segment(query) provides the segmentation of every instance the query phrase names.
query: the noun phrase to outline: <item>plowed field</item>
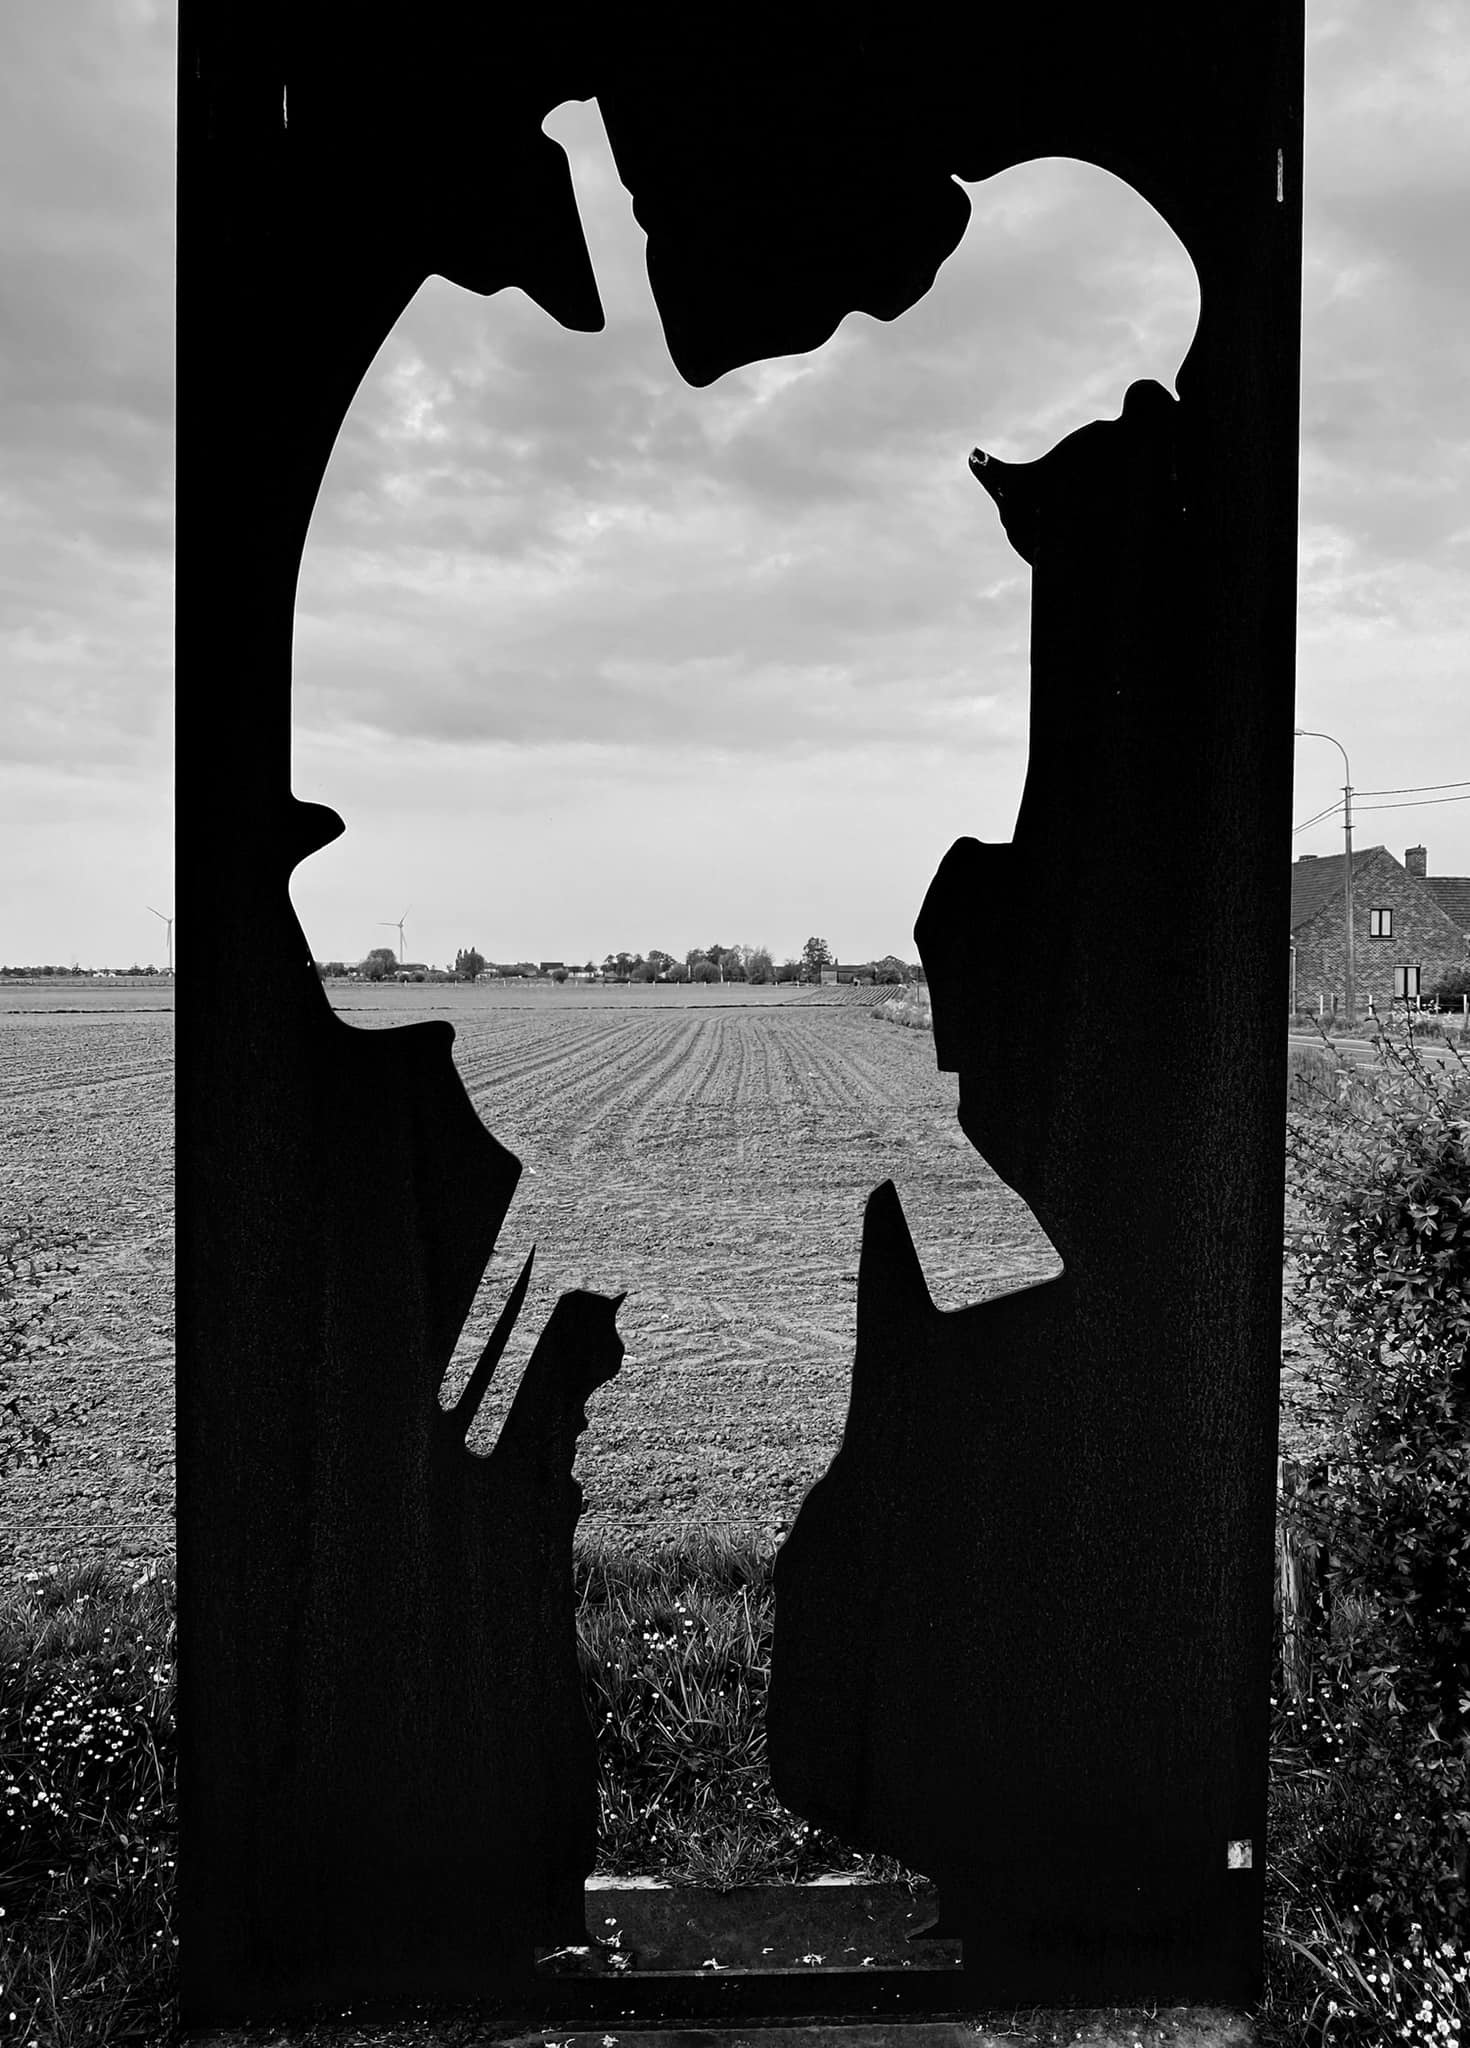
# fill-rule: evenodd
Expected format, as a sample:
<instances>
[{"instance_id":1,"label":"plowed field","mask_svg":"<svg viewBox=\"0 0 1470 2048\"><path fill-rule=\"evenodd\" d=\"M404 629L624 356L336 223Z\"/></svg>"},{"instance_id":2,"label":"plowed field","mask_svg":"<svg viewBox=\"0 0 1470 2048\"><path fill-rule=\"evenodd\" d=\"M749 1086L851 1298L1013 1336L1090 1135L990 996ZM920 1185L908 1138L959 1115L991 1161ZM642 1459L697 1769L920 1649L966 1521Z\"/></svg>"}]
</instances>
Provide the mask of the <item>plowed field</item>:
<instances>
[{"instance_id":1,"label":"plowed field","mask_svg":"<svg viewBox=\"0 0 1470 2048\"><path fill-rule=\"evenodd\" d=\"M954 1124L955 1082L936 1071L931 1036L873 1020L869 992L605 988L331 989L346 1022L373 1030L436 1014L455 1023L457 1063L484 1122L524 1163L515 1201L444 1389L457 1392L531 1244L537 1247L532 1289L471 1443L490 1441L557 1293L576 1285L628 1296L618 1318L628 1353L618 1378L594 1396L578 1460L590 1526L659 1535L699 1524L783 1529L840 1440L852 1357L861 1217L868 1192L886 1177L897 1182L935 1300L948 1308L1054 1270L1054 1257L1022 1202L974 1155ZM21 1245L20 1290L0 1315L34 1314L11 1384L38 1418L55 1411L46 1463L0 1477L0 1576L70 1555L158 1556L172 1552L172 1014L165 990L10 990L0 992L0 1246ZM16 1444L0 1409L0 1450Z\"/></svg>"},{"instance_id":2,"label":"plowed field","mask_svg":"<svg viewBox=\"0 0 1470 2048\"><path fill-rule=\"evenodd\" d=\"M874 1022L862 1006L752 1001L724 1008L704 999L598 1006L595 991L578 991L551 1009L492 1009L459 1023L458 1063L483 1120L523 1161L523 1179L469 1329L453 1384L462 1380L532 1242L537 1248L532 1288L509 1363L521 1364L557 1293L572 1285L628 1295L618 1321L628 1350L619 1378L595 1397L579 1463L589 1522L654 1530L708 1521L782 1528L840 1441L855 1331L856 1274L863 1207L870 1189L889 1176L899 1185L936 1300L949 1307L1054 1268L1055 1259L1025 1207L977 1158L954 1124L954 1082L936 1072L931 1039ZM480 1430L493 1430L517 1379L503 1368Z\"/></svg>"},{"instance_id":3,"label":"plowed field","mask_svg":"<svg viewBox=\"0 0 1470 2048\"><path fill-rule=\"evenodd\" d=\"M574 1285L628 1294L619 1321L628 1352L618 1379L594 1397L579 1459L590 1524L654 1532L705 1522L782 1528L840 1440L853 1345L857 1260L864 1199L885 1176L898 1181L937 1300L948 1306L1044 1271L1055 1261L1024 1206L974 1155L953 1124L954 1082L936 1072L929 1038L873 1022L862 1002L794 1002L788 992L605 989L394 989L377 996L349 987L331 991L347 1023L370 1029L446 1013L457 1026L456 1060L482 1118L523 1162L523 1179L444 1393L457 1390L532 1242L538 1247L532 1290L471 1444L490 1441L557 1293ZM39 1265L30 1289L38 1306L52 1296L16 1385L34 1413L57 1409L47 1464L7 1474L4 1562L20 1567L70 1553L162 1554L172 1546L171 1013L130 1007L120 994L78 1016L60 1010L82 997L11 990L0 1015L0 1056L12 1081L0 1117L5 1222L22 1225Z\"/></svg>"},{"instance_id":4,"label":"plowed field","mask_svg":"<svg viewBox=\"0 0 1470 2048\"><path fill-rule=\"evenodd\" d=\"M47 1464L0 1472L0 1572L81 1553L142 1557L171 1550L173 1489L173 1019L170 995L154 991L22 989L0 988L0 1253L18 1254L17 1293L0 1304L0 1338L23 1322L24 1357L1 1372L0 1402L15 1392L38 1421L55 1409ZM17 1448L15 1419L0 1409L0 1453Z\"/></svg>"}]
</instances>

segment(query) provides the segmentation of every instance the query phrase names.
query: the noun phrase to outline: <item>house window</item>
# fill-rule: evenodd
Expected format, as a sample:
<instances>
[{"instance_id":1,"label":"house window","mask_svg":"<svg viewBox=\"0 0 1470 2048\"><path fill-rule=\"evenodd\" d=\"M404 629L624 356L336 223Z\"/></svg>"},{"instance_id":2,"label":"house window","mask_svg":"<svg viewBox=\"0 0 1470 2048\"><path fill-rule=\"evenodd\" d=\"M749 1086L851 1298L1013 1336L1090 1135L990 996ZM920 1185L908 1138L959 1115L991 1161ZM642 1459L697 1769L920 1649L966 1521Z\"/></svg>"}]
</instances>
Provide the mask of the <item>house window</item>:
<instances>
[{"instance_id":1,"label":"house window","mask_svg":"<svg viewBox=\"0 0 1470 2048\"><path fill-rule=\"evenodd\" d=\"M1392 933L1393 912L1391 908L1371 908L1369 912L1369 936L1375 938L1390 938Z\"/></svg>"},{"instance_id":2,"label":"house window","mask_svg":"<svg viewBox=\"0 0 1470 2048\"><path fill-rule=\"evenodd\" d=\"M1394 968L1394 998L1417 998L1420 992L1421 969L1418 965Z\"/></svg>"}]
</instances>

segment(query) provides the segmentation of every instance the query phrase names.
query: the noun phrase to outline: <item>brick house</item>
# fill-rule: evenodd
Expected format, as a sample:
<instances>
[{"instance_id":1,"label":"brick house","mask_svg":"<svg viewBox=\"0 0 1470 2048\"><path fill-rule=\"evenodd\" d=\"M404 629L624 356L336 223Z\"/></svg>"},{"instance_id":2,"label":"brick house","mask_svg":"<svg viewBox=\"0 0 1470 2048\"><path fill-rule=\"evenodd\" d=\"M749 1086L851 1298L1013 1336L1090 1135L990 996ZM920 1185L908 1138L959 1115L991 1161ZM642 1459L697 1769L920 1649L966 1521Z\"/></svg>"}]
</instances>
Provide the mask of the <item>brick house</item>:
<instances>
[{"instance_id":1,"label":"brick house","mask_svg":"<svg viewBox=\"0 0 1470 2048\"><path fill-rule=\"evenodd\" d=\"M1470 959L1470 877L1430 877L1423 845L1407 849L1402 864L1381 845L1353 851L1353 876L1356 997L1359 1009L1388 1010L1394 998L1427 996L1442 976ZM1336 1011L1345 1001L1344 855L1301 857L1292 866L1291 921L1293 1008L1327 1014Z\"/></svg>"}]
</instances>

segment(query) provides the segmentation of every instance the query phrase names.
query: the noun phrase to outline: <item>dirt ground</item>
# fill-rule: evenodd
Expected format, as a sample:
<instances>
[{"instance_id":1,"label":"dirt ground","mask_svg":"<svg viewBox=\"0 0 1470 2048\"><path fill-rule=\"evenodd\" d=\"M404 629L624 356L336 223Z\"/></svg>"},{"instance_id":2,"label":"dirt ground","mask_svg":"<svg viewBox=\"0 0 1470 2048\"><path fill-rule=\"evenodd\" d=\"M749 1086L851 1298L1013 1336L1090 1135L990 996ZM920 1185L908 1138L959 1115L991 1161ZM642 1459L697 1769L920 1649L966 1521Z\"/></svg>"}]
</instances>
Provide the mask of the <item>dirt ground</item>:
<instances>
[{"instance_id":1,"label":"dirt ground","mask_svg":"<svg viewBox=\"0 0 1470 2048\"><path fill-rule=\"evenodd\" d=\"M172 1550L173 1261L172 1002L169 990L5 988L0 988L0 1190L0 1243L20 1250L19 1293L2 1311L12 1328L19 1308L31 1319L22 1360L5 1370L0 1402L16 1394L38 1421L55 1409L48 1463L1 1474L0 1571L74 1555L148 1556ZM0 1448L16 1446L13 1416Z\"/></svg>"},{"instance_id":2,"label":"dirt ground","mask_svg":"<svg viewBox=\"0 0 1470 2048\"><path fill-rule=\"evenodd\" d=\"M782 1531L840 1441L853 1351L857 1263L864 1200L885 1177L896 1182L936 1301L951 1308L1056 1270L1055 1256L1022 1201L977 1158L955 1125L955 1081L936 1071L930 1035L873 1020L874 992L648 988L367 988L345 984L328 990L347 1023L369 1029L439 1014L456 1024L456 1061L482 1119L524 1164L511 1213L445 1383L446 1403L458 1391L532 1243L537 1247L532 1288L470 1444L489 1445L556 1295L571 1286L628 1294L618 1321L628 1351L617 1379L594 1396L578 1460L589 1529L654 1537L697 1524ZM167 990L17 989L0 990L0 1062L11 1081L0 1108L0 1230L25 1248L20 1298L38 1317L10 1385L52 1435L44 1462L5 1473L0 1576L99 1552L135 1563L172 1554L172 1011ZM1290 1323L1282 1344L1289 1374L1311 1353Z\"/></svg>"}]
</instances>

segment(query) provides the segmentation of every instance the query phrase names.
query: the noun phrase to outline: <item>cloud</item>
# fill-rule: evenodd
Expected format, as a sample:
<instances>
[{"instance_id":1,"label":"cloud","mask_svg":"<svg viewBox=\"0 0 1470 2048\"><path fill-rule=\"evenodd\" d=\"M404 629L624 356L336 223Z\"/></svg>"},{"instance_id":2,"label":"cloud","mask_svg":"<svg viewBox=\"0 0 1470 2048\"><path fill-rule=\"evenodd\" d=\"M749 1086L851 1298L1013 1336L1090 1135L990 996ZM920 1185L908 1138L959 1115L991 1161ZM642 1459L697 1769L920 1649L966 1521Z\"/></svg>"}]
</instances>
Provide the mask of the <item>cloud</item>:
<instances>
[{"instance_id":1,"label":"cloud","mask_svg":"<svg viewBox=\"0 0 1470 2048\"><path fill-rule=\"evenodd\" d=\"M1198 285L1181 247L1159 218L1118 180L1074 162L1033 165L977 188L972 230L926 300L898 324L853 315L820 352L740 370L697 392L675 375L642 273L643 244L591 107L562 108L547 125L567 143L610 324L600 336L567 335L516 292L480 302L435 280L422 290L381 352L339 441L313 523L298 599L297 726L548 746L584 739L658 751L710 745L761 758L923 745L937 730L966 753L1016 749L1009 705L1024 688L1029 579L965 466L980 433L997 452L1032 455L1097 413L1115 413L1136 375L1173 376L1198 320Z\"/></svg>"},{"instance_id":2,"label":"cloud","mask_svg":"<svg viewBox=\"0 0 1470 2048\"><path fill-rule=\"evenodd\" d=\"M1470 521L1470 423L1464 398L1470 379L1470 262L1464 227L1470 187L1470 143L1463 114L1470 81L1470 45L1462 10L1430 0L1409 0L1389 11L1360 0L1336 0L1309 31L1307 72L1303 383L1303 608L1309 625L1335 615L1389 617L1400 629L1465 615L1462 533Z\"/></svg>"},{"instance_id":3,"label":"cloud","mask_svg":"<svg viewBox=\"0 0 1470 2048\"><path fill-rule=\"evenodd\" d=\"M5 17L7 101L0 119L0 189L12 196L0 214L0 428L6 456L0 486L0 648L7 683L0 711L0 747L10 761L94 763L133 773L157 747L167 711L170 676L173 30L163 10L76 0L59 10L41 0L14 0Z\"/></svg>"},{"instance_id":4,"label":"cloud","mask_svg":"<svg viewBox=\"0 0 1470 2048\"><path fill-rule=\"evenodd\" d=\"M544 857L568 891L596 865L629 790L660 790L665 821L697 833L703 810L687 789L718 790L724 819L750 789L783 860L876 889L864 842L873 809L931 830L895 884L895 917L955 830L1007 831L1024 769L1030 580L963 466L970 445L1029 460L1087 419L1114 415L1132 378L1171 379L1196 323L1196 281L1177 243L1142 201L1104 173L1059 160L969 186L973 223L928 298L892 325L853 315L823 349L689 390L673 372L643 271L643 241L588 102L558 109L546 126L566 142L609 321L602 335L567 335L515 290L485 300L430 280L388 339L342 430L311 531L298 612L297 754L315 795L342 802L350 829L333 871L346 895L371 806L386 865L410 832L432 844L448 786L530 824L562 788L579 792ZM163 901L171 643L174 28L171 8L142 0L8 0L0 104L0 744L7 895L0 957L47 957L56 919L80 934L95 905L123 920L99 957L136 946L128 902ZM1470 25L1458 0L1316 0L1308 16L1299 717L1340 734L1381 785L1467 774L1463 675L1470 543L1470 241L1462 231L1470 192ZM1426 834L1438 869L1470 873L1470 807L1375 817L1391 844ZM1331 798L1336 754L1299 748L1303 816ZM670 845L650 827L625 843L657 873ZM724 885L701 854L703 901ZM710 840L739 863L735 825ZM781 901L780 862L758 884Z\"/></svg>"}]
</instances>

